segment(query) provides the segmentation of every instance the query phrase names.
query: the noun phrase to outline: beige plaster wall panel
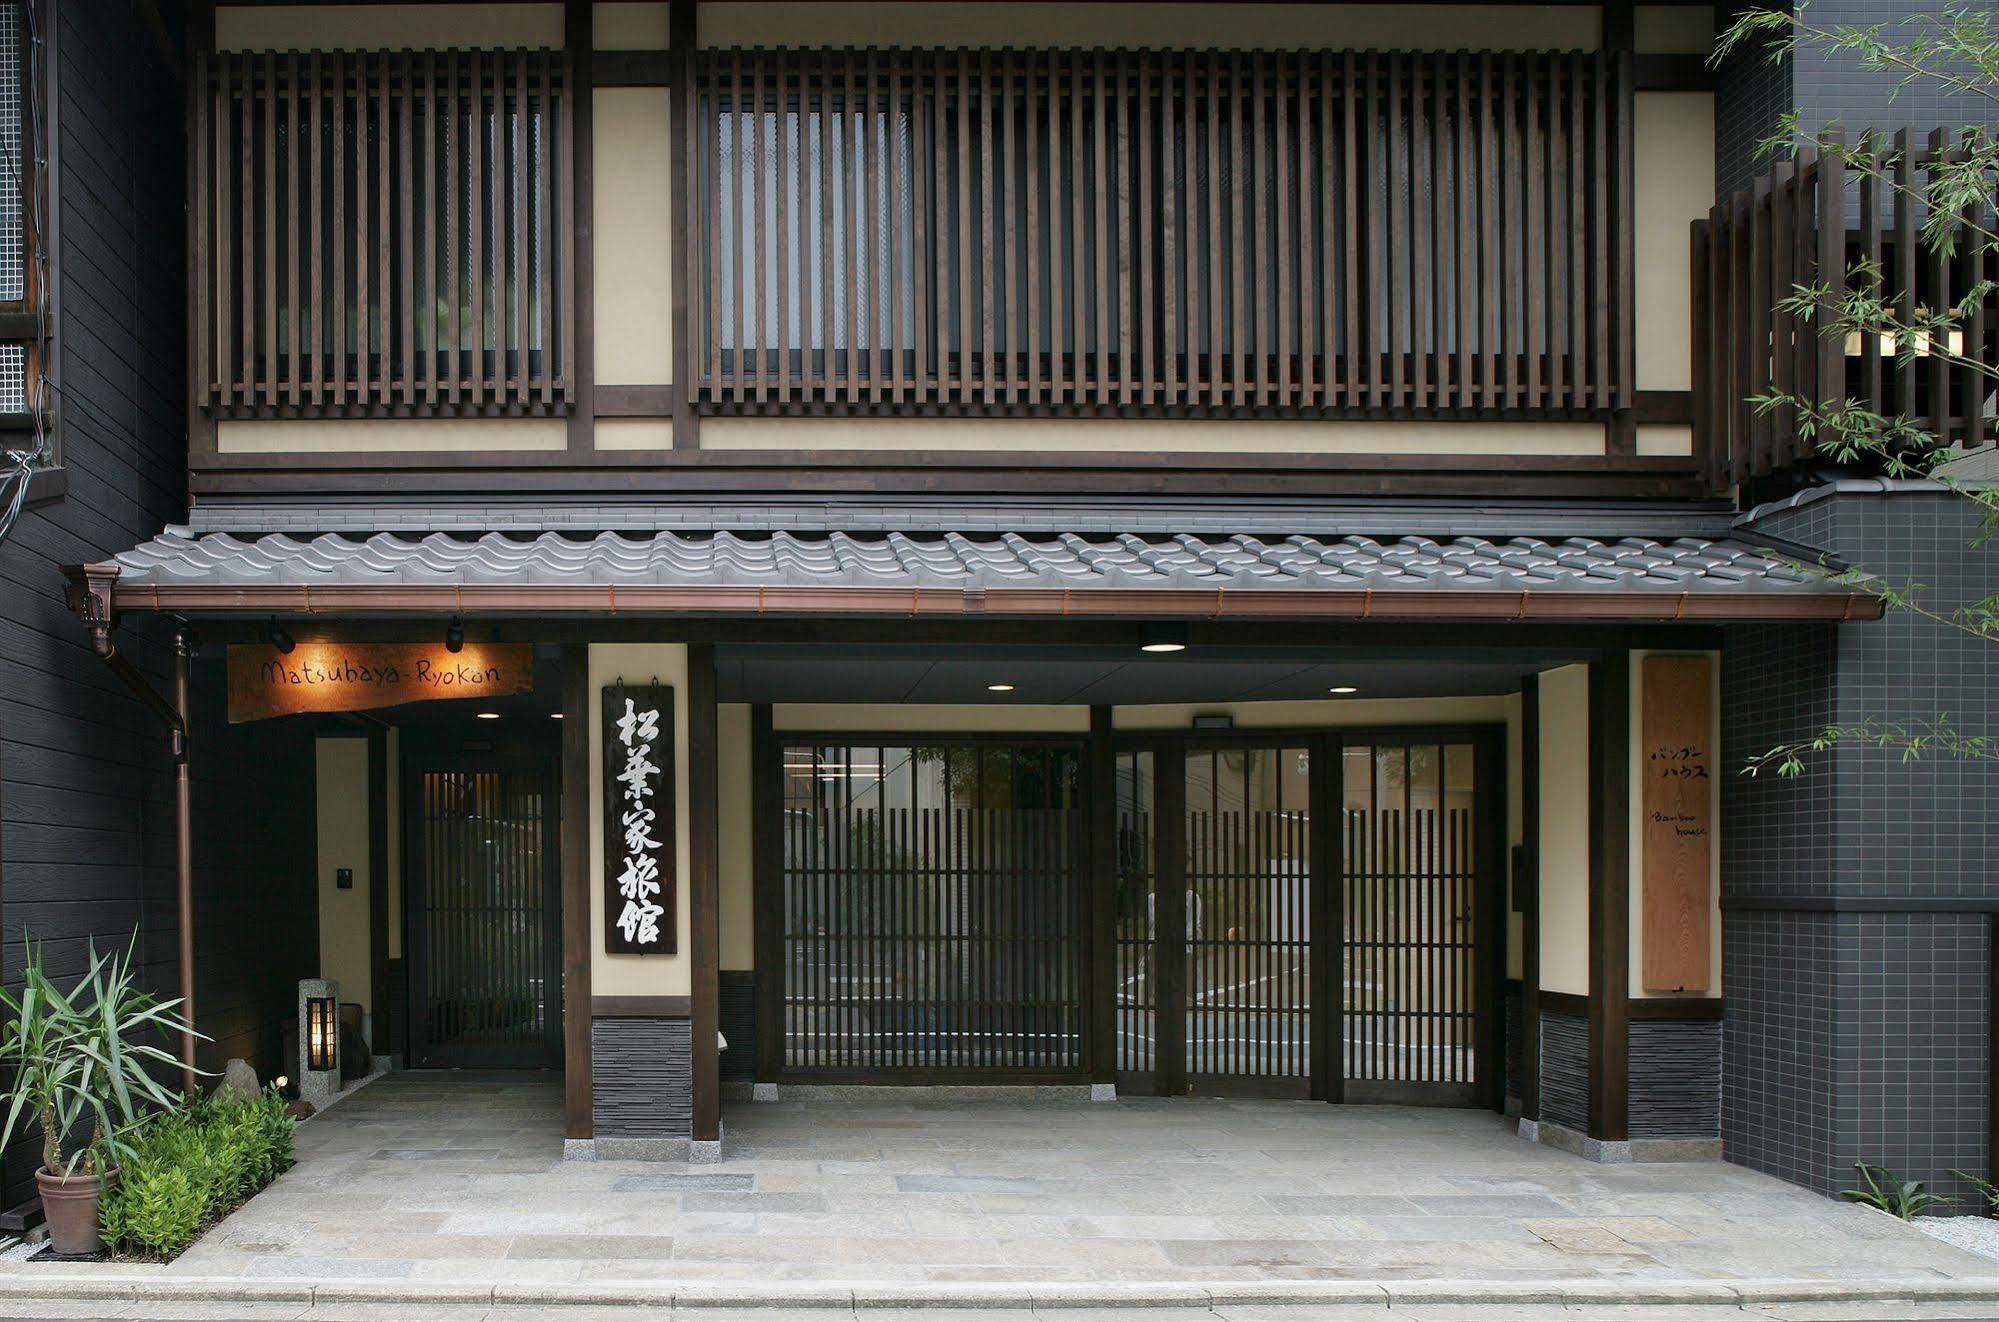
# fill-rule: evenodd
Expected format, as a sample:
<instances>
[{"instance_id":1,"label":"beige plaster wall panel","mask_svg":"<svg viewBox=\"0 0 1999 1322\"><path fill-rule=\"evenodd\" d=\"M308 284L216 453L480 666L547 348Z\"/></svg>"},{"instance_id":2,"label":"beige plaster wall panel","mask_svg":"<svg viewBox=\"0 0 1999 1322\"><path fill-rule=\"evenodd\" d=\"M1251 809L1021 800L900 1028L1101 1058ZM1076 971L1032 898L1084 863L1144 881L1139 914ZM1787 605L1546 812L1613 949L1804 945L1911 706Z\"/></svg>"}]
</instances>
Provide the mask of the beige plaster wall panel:
<instances>
[{"instance_id":1,"label":"beige plaster wall panel","mask_svg":"<svg viewBox=\"0 0 1999 1322\"><path fill-rule=\"evenodd\" d=\"M724 970L749 970L754 967L753 910L754 837L752 828L751 709L747 704L720 704L718 711L718 866L719 882L720 968Z\"/></svg>"},{"instance_id":2,"label":"beige plaster wall panel","mask_svg":"<svg viewBox=\"0 0 1999 1322\"><path fill-rule=\"evenodd\" d=\"M605 385L650 385L670 382L672 357L671 186L671 91L665 87L597 88L593 98L595 158L616 164L593 172L595 256L594 324L596 381Z\"/></svg>"},{"instance_id":3,"label":"beige plaster wall panel","mask_svg":"<svg viewBox=\"0 0 1999 1322\"><path fill-rule=\"evenodd\" d=\"M217 449L223 454L316 454L445 453L476 451L558 452L566 447L566 424L561 417L540 418L332 419L220 420L217 425Z\"/></svg>"},{"instance_id":4,"label":"beige plaster wall panel","mask_svg":"<svg viewBox=\"0 0 1999 1322\"><path fill-rule=\"evenodd\" d=\"M677 996L691 993L690 913L688 895L690 876L687 723L687 647L682 643L589 645L589 865L591 981L592 996ZM603 932L606 919L603 887L604 815L603 739L601 689L621 678L632 685L655 682L673 687L676 904L676 953L669 955L612 955L604 952Z\"/></svg>"},{"instance_id":5,"label":"beige plaster wall panel","mask_svg":"<svg viewBox=\"0 0 1999 1322\"><path fill-rule=\"evenodd\" d=\"M1683 424L1642 424L1637 428L1636 451L1640 456L1667 457L1692 456L1694 448L1693 428Z\"/></svg>"},{"instance_id":6,"label":"beige plaster wall panel","mask_svg":"<svg viewBox=\"0 0 1999 1322\"><path fill-rule=\"evenodd\" d=\"M672 421L665 418L629 418L601 417L595 420L593 445L596 450L621 452L671 449L673 444Z\"/></svg>"},{"instance_id":7,"label":"beige plaster wall panel","mask_svg":"<svg viewBox=\"0 0 1999 1322\"><path fill-rule=\"evenodd\" d=\"M1587 49L1600 45L1600 22L1595 5L1502 6L1452 5L1201 3L861 3L851 0L828 3L701 3L697 12L697 39L702 46L1061 47L1179 47L1233 49Z\"/></svg>"},{"instance_id":8,"label":"beige plaster wall panel","mask_svg":"<svg viewBox=\"0 0 1999 1322\"><path fill-rule=\"evenodd\" d=\"M593 41L596 48L602 50L660 50L669 47L669 5L662 0L616 0L610 3L593 4Z\"/></svg>"},{"instance_id":9,"label":"beige plaster wall panel","mask_svg":"<svg viewBox=\"0 0 1999 1322\"><path fill-rule=\"evenodd\" d=\"M1637 387L1642 390L1690 390L1693 384L1692 355L1690 224L1708 213L1714 201L1714 96L1706 92L1637 94L1634 98L1635 267Z\"/></svg>"},{"instance_id":10,"label":"beige plaster wall panel","mask_svg":"<svg viewBox=\"0 0 1999 1322\"><path fill-rule=\"evenodd\" d=\"M1585 995L1589 992L1589 668L1583 664L1544 672L1540 678L1540 886L1539 890L1540 986L1543 990Z\"/></svg>"},{"instance_id":11,"label":"beige plaster wall panel","mask_svg":"<svg viewBox=\"0 0 1999 1322\"><path fill-rule=\"evenodd\" d=\"M804 418L705 418L700 436L704 450L886 451L905 450L1038 452L1093 451L1157 454L1329 454L1586 456L1604 453L1604 429L1600 423L1543 423L1302 420L1217 420L978 418L956 419L848 417Z\"/></svg>"},{"instance_id":12,"label":"beige plaster wall panel","mask_svg":"<svg viewBox=\"0 0 1999 1322\"><path fill-rule=\"evenodd\" d=\"M1694 4L1635 5L1634 22L1634 44L1637 52L1651 54L1685 54L1707 56L1713 50L1714 30L1714 12L1711 6Z\"/></svg>"},{"instance_id":13,"label":"beige plaster wall panel","mask_svg":"<svg viewBox=\"0 0 1999 1322\"><path fill-rule=\"evenodd\" d=\"M316 869L318 880L319 949L318 976L339 981L341 1001L358 1003L371 1014L372 946L369 901L372 874L368 784L368 740L364 737L329 737L315 740ZM353 869L353 888L341 891L335 883L339 868Z\"/></svg>"},{"instance_id":14,"label":"beige plaster wall panel","mask_svg":"<svg viewBox=\"0 0 1999 1322\"><path fill-rule=\"evenodd\" d=\"M559 48L564 45L563 7L559 4L504 4L482 5L435 3L430 4L266 5L218 5L215 17L217 49L233 51L280 50L384 49Z\"/></svg>"}]
</instances>

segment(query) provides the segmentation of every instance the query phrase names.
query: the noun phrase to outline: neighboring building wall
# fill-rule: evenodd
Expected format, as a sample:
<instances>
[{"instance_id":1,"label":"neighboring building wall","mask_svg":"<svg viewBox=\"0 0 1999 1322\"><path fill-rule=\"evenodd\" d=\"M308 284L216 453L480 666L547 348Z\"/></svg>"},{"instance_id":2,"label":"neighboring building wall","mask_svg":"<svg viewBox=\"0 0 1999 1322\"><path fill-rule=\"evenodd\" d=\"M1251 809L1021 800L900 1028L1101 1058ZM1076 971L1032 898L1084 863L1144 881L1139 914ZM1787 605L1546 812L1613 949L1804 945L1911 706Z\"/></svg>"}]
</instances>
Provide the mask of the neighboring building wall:
<instances>
[{"instance_id":1,"label":"neighboring building wall","mask_svg":"<svg viewBox=\"0 0 1999 1322\"><path fill-rule=\"evenodd\" d=\"M170 996L177 982L172 785L165 730L91 653L88 638L66 607L59 567L120 552L184 516L181 179L179 120L180 88L162 65L138 6L113 0L63 0L55 46L61 106L56 127L61 447L69 494L27 512L0 551L0 894L6 977L18 978L23 937L34 937L58 977L78 974L91 939L102 949L122 948L135 932L146 982ZM283 769L311 767L310 734L285 722L230 727L224 724L219 666L197 666L194 738L197 994L204 1065L243 1055L267 1075L278 1068L278 1025L291 1011L295 979L310 973L313 950L311 799ZM161 688L168 684L170 636L161 626L130 622L117 641ZM31 1156L20 1146L7 1155L0 1195L9 1206L26 1196Z\"/></svg>"},{"instance_id":2,"label":"neighboring building wall","mask_svg":"<svg viewBox=\"0 0 1999 1322\"><path fill-rule=\"evenodd\" d=\"M1899 752L1848 745L1811 760L1802 778L1724 776L1727 1011L1723 1134L1730 1158L1827 1192L1850 1186L1854 1161L1877 1161L1948 1194L1969 1195L1949 1169L1988 1170L1991 904L1999 895L1989 841L1999 803L1999 767L1947 757L1905 763ZM1999 661L1990 644L1906 611L1877 622L1839 626L1744 625L1727 631L1723 766L1736 767L1780 742L1864 720L1919 721L1942 715L1983 734L1999 701ZM1755 528L1827 550L1892 580L1926 583L1925 601L1945 611L1980 597L1999 576L1999 549L1973 546L1978 516L1968 501L1937 489L1881 494L1878 483L1852 483L1836 494L1821 490L1763 514Z\"/></svg>"}]
</instances>

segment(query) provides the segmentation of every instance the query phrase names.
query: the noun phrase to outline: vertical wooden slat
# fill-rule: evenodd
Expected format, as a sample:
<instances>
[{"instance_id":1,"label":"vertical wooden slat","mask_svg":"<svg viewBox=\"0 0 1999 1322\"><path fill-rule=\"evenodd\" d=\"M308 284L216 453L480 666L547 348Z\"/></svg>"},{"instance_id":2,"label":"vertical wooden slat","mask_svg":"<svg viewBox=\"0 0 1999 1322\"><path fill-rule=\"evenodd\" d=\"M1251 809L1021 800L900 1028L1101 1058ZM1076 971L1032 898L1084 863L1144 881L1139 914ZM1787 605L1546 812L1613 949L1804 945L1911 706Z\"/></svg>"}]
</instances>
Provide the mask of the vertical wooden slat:
<instances>
[{"instance_id":1,"label":"vertical wooden slat","mask_svg":"<svg viewBox=\"0 0 1999 1322\"><path fill-rule=\"evenodd\" d=\"M976 353L973 314L973 212L971 194L972 173L971 152L975 134L972 95L972 68L970 51L960 47L954 71L958 110L953 194L957 217L953 254L956 276L958 331L955 360L959 405L969 407L974 403L976 386L974 367Z\"/></svg>"},{"instance_id":2,"label":"vertical wooden slat","mask_svg":"<svg viewBox=\"0 0 1999 1322\"><path fill-rule=\"evenodd\" d=\"M1919 244L1915 211L1915 145L1913 131L1905 127L1896 132L1893 151L1894 231L1893 274L1882 294L1895 300L1894 317L1903 328L1912 325L1916 315L1916 275ZM1896 352L1894 410L1912 418L1917 416L1917 374L1915 357L1903 353L1899 343L1892 346Z\"/></svg>"},{"instance_id":3,"label":"vertical wooden slat","mask_svg":"<svg viewBox=\"0 0 1999 1322\"><path fill-rule=\"evenodd\" d=\"M1229 255L1229 332L1231 401L1238 409L1251 403L1248 359L1249 329L1245 324L1246 286L1249 276L1244 267L1249 258L1249 242L1242 235L1248 213L1246 194L1248 185L1244 149L1244 67L1242 51L1231 51L1228 58L1229 178L1229 222L1236 240L1225 245Z\"/></svg>"},{"instance_id":4,"label":"vertical wooden slat","mask_svg":"<svg viewBox=\"0 0 1999 1322\"><path fill-rule=\"evenodd\" d=\"M262 139L261 187L257 190L262 217L262 282L260 296L263 346L262 397L265 408L274 410L278 402L278 354L281 299L277 261L280 200L276 149L279 132L277 113L281 56L272 54L259 57L256 63L261 69L262 94L259 120Z\"/></svg>"},{"instance_id":5,"label":"vertical wooden slat","mask_svg":"<svg viewBox=\"0 0 1999 1322\"><path fill-rule=\"evenodd\" d=\"M1136 385L1133 356L1133 280L1132 161L1130 64L1132 51L1121 47L1115 54L1115 98L1117 119L1115 145L1116 169L1116 222L1114 227L1117 295L1118 405L1125 406L1132 404Z\"/></svg>"},{"instance_id":6,"label":"vertical wooden slat","mask_svg":"<svg viewBox=\"0 0 1999 1322\"><path fill-rule=\"evenodd\" d=\"M1332 169L1330 154L1321 162L1321 154L1330 152L1330 144L1318 130L1325 103L1325 89L1321 76L1324 56L1308 53L1295 57L1298 114L1296 128L1299 162L1297 239L1298 299L1296 307L1299 358L1298 401L1301 407L1316 408L1327 402L1322 395L1320 352L1330 355L1330 347L1318 340L1322 306L1331 309L1331 279L1328 271L1325 299L1319 298L1318 265L1322 230L1329 230L1332 222L1319 203L1318 175Z\"/></svg>"},{"instance_id":7,"label":"vertical wooden slat","mask_svg":"<svg viewBox=\"0 0 1999 1322\"><path fill-rule=\"evenodd\" d=\"M1091 373L1096 385L1096 403L1101 407L1111 403L1113 386L1110 358L1112 347L1112 291L1109 268L1111 237L1109 229L1111 182L1108 139L1108 84L1105 52L1100 48L1093 53L1091 90L1094 94L1091 110L1092 179L1091 200L1095 277L1093 287L1094 332L1092 336Z\"/></svg>"},{"instance_id":8,"label":"vertical wooden slat","mask_svg":"<svg viewBox=\"0 0 1999 1322\"><path fill-rule=\"evenodd\" d=\"M989 410L996 401L998 364L996 350L997 308L996 198L995 193L995 131L993 51L986 49L979 51L976 119L979 143L979 211L977 257L979 272L979 317L982 402ZM963 131L965 138L971 137L968 125Z\"/></svg>"},{"instance_id":9,"label":"vertical wooden slat","mask_svg":"<svg viewBox=\"0 0 1999 1322\"><path fill-rule=\"evenodd\" d=\"M1019 60L1023 78L1023 115L1025 134L1025 211L1024 270L1026 319L1025 336L1026 403L1037 406L1043 403L1041 360L1041 313L1042 233L1040 225L1040 181L1042 177L1041 118L1039 103L1046 69L1044 54L1032 52ZM1052 149L1047 159L1054 164Z\"/></svg>"},{"instance_id":10,"label":"vertical wooden slat","mask_svg":"<svg viewBox=\"0 0 1999 1322\"><path fill-rule=\"evenodd\" d=\"M1926 345L1929 389L1926 410L1911 415L1928 419L1936 444L1947 449L1954 441L1950 395L1950 361L1946 351L1949 343L1937 344L1932 336ZM1958 300L1951 287L1951 255L1942 244L1926 244L1930 269L1927 306L1934 316L1948 316ZM1949 131L1939 127L1930 131L1924 194L1928 194L1928 183L1945 163L1950 145Z\"/></svg>"},{"instance_id":11,"label":"vertical wooden slat","mask_svg":"<svg viewBox=\"0 0 1999 1322\"><path fill-rule=\"evenodd\" d=\"M386 53L373 59L374 116L373 163L376 172L374 253L375 265L374 307L369 319L374 331L377 355L374 403L379 411L386 413L392 399L393 358L389 332L395 300L390 281L392 261L391 157L393 150L389 89L394 66Z\"/></svg>"},{"instance_id":12,"label":"vertical wooden slat","mask_svg":"<svg viewBox=\"0 0 1999 1322\"><path fill-rule=\"evenodd\" d=\"M1157 288L1154 243L1160 223L1155 203L1154 172L1160 157L1154 119L1154 105L1160 107L1163 122L1165 106L1153 90L1163 80L1164 64L1154 52L1141 52L1136 60L1137 129L1137 229L1139 246L1137 308L1140 336L1140 402L1149 407L1160 402L1160 374L1157 349ZM1173 263L1170 253L1162 258L1167 268Z\"/></svg>"}]
</instances>

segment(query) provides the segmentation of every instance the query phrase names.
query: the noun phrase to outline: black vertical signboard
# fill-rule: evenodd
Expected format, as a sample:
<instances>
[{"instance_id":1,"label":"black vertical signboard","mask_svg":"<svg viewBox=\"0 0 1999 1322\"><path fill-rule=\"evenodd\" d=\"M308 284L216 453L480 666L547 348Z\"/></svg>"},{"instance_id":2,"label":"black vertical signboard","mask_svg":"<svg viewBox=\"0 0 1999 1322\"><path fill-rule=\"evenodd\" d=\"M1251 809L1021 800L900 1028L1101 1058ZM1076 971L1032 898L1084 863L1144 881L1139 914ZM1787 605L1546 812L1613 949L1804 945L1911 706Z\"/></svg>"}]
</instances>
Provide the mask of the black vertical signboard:
<instances>
[{"instance_id":1,"label":"black vertical signboard","mask_svg":"<svg viewBox=\"0 0 1999 1322\"><path fill-rule=\"evenodd\" d=\"M677 949L673 689L663 685L626 686L621 682L602 689L602 781L605 812L603 859L604 915L604 950L614 954L672 954Z\"/></svg>"}]
</instances>

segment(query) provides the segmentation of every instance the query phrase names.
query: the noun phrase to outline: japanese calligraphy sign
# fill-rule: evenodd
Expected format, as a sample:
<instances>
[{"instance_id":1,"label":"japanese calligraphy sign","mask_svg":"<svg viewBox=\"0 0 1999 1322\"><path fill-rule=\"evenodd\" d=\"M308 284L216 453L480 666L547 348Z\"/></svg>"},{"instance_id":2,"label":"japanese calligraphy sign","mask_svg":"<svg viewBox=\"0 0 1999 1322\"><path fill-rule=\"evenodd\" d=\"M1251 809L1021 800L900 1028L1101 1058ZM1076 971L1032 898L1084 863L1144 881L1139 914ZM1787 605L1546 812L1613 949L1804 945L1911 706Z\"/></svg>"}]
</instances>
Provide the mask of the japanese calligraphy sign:
<instances>
[{"instance_id":1,"label":"japanese calligraphy sign","mask_svg":"<svg viewBox=\"0 0 1999 1322\"><path fill-rule=\"evenodd\" d=\"M490 698L533 690L533 650L530 644L465 642L460 651L452 653L442 641L411 643L348 643L329 641L299 641L289 654L267 644L231 644L228 649L228 719L233 723L295 713L363 710L437 699Z\"/></svg>"},{"instance_id":2,"label":"japanese calligraphy sign","mask_svg":"<svg viewBox=\"0 0 1999 1322\"><path fill-rule=\"evenodd\" d=\"M1642 661L1641 751L1643 985L1647 990L1704 993L1711 977L1713 805L1715 793L1711 659L1700 656L1651 656Z\"/></svg>"},{"instance_id":3,"label":"japanese calligraphy sign","mask_svg":"<svg viewBox=\"0 0 1999 1322\"><path fill-rule=\"evenodd\" d=\"M603 861L605 952L616 954L672 954L676 948L675 812L673 690L669 686L615 684L603 688L602 781L605 810Z\"/></svg>"}]
</instances>

